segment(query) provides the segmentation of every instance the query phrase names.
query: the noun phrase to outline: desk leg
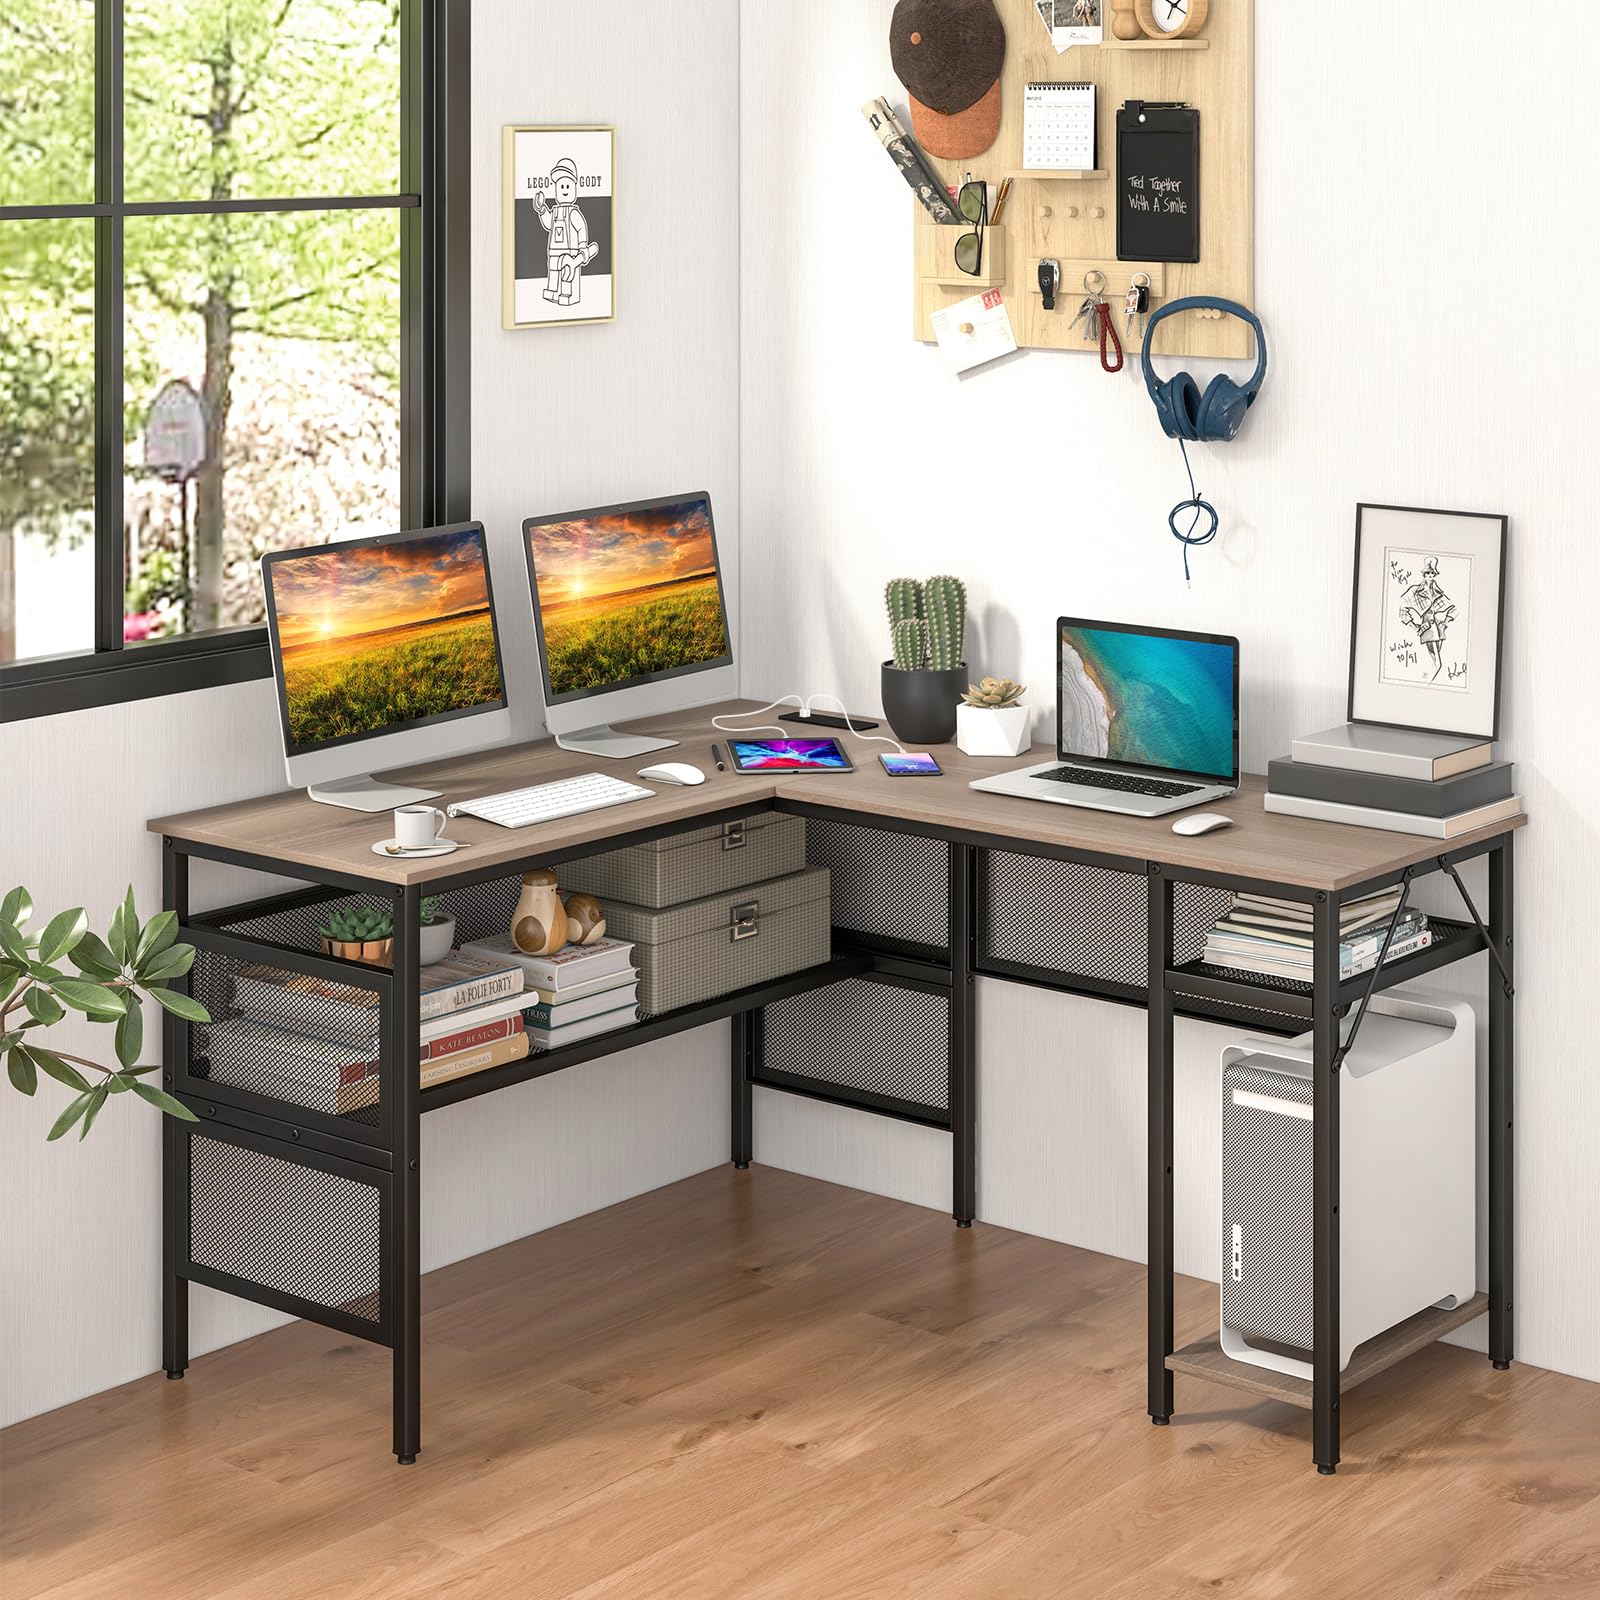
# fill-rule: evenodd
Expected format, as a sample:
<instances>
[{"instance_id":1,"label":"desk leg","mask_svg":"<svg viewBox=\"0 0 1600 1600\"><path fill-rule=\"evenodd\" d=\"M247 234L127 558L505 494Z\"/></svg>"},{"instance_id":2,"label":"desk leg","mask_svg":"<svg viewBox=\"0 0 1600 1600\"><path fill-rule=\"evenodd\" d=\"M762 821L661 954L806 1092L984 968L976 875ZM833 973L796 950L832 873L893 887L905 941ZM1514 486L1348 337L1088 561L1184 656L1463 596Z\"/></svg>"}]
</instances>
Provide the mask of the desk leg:
<instances>
[{"instance_id":1,"label":"desk leg","mask_svg":"<svg viewBox=\"0 0 1600 1600\"><path fill-rule=\"evenodd\" d=\"M1319 1474L1333 1475L1340 1457L1339 1398L1340 1376L1340 1178L1339 1071L1335 1060L1340 1037L1340 1019L1336 1009L1339 972L1339 896L1319 893L1313 909L1313 1452Z\"/></svg>"},{"instance_id":2,"label":"desk leg","mask_svg":"<svg viewBox=\"0 0 1600 1600\"><path fill-rule=\"evenodd\" d=\"M1514 1340L1514 910L1514 834L1509 834L1489 855L1489 932L1506 966L1504 978L1491 962L1488 971L1488 1189L1489 1213L1489 1351L1494 1367L1505 1371L1513 1360Z\"/></svg>"},{"instance_id":3,"label":"desk leg","mask_svg":"<svg viewBox=\"0 0 1600 1600\"><path fill-rule=\"evenodd\" d=\"M951 975L948 1048L949 1072L949 1102L952 1132L952 1214L958 1228L970 1229L976 1215L976 1109L975 964L976 927L974 913L978 856L973 846L951 845L949 930Z\"/></svg>"},{"instance_id":4,"label":"desk leg","mask_svg":"<svg viewBox=\"0 0 1600 1600\"><path fill-rule=\"evenodd\" d=\"M421 890L409 885L394 896L393 982L391 988L389 1084L393 1155L391 1254L386 1264L393 1332L393 1449L401 1465L413 1464L420 1449L420 1081L419 1069L420 985L419 940Z\"/></svg>"},{"instance_id":5,"label":"desk leg","mask_svg":"<svg viewBox=\"0 0 1600 1600\"><path fill-rule=\"evenodd\" d=\"M182 1379L189 1361L189 1283L179 1272L187 1233L188 1199L187 1135L179 1121L163 1116L163 1367L169 1379ZM167 838L163 844L163 908L176 914L181 925L189 919L189 859ZM186 1058L188 1026L170 1012L162 1011L165 1088L174 1092Z\"/></svg>"},{"instance_id":6,"label":"desk leg","mask_svg":"<svg viewBox=\"0 0 1600 1600\"><path fill-rule=\"evenodd\" d=\"M1173 1275L1174 1180L1173 1085L1174 1008L1165 977L1173 961L1173 921L1174 883L1152 862L1148 880L1147 1184L1148 1411L1154 1425L1167 1426L1174 1409L1173 1375L1165 1362L1174 1349Z\"/></svg>"},{"instance_id":7,"label":"desk leg","mask_svg":"<svg viewBox=\"0 0 1600 1600\"><path fill-rule=\"evenodd\" d=\"M752 1077L755 1064L757 1039L762 1021L761 1012L737 1012L731 1019L731 1160L737 1170L747 1170L753 1159L753 1094Z\"/></svg>"}]
</instances>

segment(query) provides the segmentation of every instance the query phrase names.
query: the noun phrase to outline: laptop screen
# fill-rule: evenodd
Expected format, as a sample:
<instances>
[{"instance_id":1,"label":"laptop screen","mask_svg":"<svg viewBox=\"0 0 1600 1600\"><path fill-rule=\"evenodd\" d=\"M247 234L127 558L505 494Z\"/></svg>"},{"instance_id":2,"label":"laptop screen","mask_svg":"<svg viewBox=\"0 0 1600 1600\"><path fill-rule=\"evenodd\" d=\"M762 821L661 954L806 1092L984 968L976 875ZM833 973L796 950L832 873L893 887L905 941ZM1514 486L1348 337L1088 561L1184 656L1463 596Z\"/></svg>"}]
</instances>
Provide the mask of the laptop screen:
<instances>
[{"instance_id":1,"label":"laptop screen","mask_svg":"<svg viewBox=\"0 0 1600 1600\"><path fill-rule=\"evenodd\" d=\"M1059 625L1059 747L1061 757L1169 772L1234 784L1238 778L1238 642L1233 639L1062 619Z\"/></svg>"}]
</instances>

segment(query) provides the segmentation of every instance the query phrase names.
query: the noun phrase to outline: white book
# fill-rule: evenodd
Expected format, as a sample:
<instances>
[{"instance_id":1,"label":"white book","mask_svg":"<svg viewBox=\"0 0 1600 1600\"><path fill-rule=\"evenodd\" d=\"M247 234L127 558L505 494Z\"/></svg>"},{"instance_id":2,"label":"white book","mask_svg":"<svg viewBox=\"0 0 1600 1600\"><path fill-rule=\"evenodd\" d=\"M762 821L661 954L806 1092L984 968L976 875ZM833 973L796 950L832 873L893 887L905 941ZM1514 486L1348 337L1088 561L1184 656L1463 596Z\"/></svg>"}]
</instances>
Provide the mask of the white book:
<instances>
[{"instance_id":1,"label":"white book","mask_svg":"<svg viewBox=\"0 0 1600 1600\"><path fill-rule=\"evenodd\" d=\"M1348 723L1292 741L1292 758L1296 762L1430 782L1489 765L1493 757L1492 741L1360 723Z\"/></svg>"},{"instance_id":2,"label":"white book","mask_svg":"<svg viewBox=\"0 0 1600 1600\"><path fill-rule=\"evenodd\" d=\"M1436 818L1269 793L1265 797L1265 808L1268 812L1439 839L1455 838L1519 815L1522 801L1517 796L1450 817Z\"/></svg>"}]
</instances>

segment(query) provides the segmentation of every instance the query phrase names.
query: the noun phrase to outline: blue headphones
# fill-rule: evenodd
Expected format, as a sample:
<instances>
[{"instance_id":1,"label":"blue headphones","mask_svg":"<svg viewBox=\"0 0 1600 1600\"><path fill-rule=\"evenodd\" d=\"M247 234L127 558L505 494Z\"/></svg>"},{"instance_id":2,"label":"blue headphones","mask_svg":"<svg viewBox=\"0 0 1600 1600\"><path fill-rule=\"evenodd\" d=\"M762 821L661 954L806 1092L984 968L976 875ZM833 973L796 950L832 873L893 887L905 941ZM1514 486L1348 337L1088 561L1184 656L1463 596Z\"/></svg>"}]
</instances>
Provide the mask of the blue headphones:
<instances>
[{"instance_id":1,"label":"blue headphones","mask_svg":"<svg viewBox=\"0 0 1600 1600\"><path fill-rule=\"evenodd\" d=\"M1176 300L1158 309L1149 321L1141 355L1146 386L1167 436L1182 441L1228 441L1236 437L1263 384L1267 368L1267 346L1261 322L1250 310L1232 301L1206 296L1195 296ZM1222 373L1213 378L1203 395L1188 370L1163 383L1158 381L1151 367L1152 343L1158 326L1167 318L1183 311L1203 309L1222 311L1246 322L1255 332L1259 361L1254 375L1242 386Z\"/></svg>"}]
</instances>

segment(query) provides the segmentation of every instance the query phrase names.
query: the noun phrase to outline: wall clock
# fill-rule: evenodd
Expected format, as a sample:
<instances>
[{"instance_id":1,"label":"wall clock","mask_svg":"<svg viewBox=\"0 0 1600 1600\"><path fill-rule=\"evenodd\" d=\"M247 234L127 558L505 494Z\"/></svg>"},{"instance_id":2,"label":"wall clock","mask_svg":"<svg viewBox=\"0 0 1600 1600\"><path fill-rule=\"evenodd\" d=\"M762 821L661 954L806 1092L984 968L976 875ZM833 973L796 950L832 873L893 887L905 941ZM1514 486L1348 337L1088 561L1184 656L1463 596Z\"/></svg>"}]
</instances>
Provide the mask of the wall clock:
<instances>
[{"instance_id":1,"label":"wall clock","mask_svg":"<svg viewBox=\"0 0 1600 1600\"><path fill-rule=\"evenodd\" d=\"M1199 33L1208 18L1209 0L1136 0L1136 17L1145 34L1154 39L1190 38Z\"/></svg>"}]
</instances>

